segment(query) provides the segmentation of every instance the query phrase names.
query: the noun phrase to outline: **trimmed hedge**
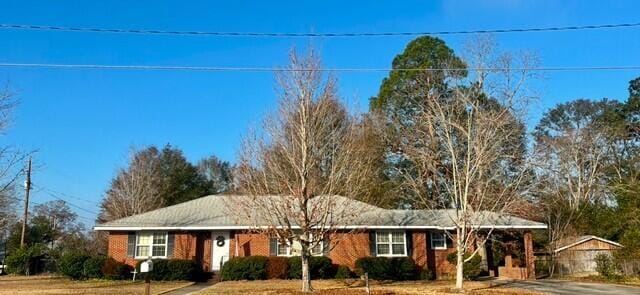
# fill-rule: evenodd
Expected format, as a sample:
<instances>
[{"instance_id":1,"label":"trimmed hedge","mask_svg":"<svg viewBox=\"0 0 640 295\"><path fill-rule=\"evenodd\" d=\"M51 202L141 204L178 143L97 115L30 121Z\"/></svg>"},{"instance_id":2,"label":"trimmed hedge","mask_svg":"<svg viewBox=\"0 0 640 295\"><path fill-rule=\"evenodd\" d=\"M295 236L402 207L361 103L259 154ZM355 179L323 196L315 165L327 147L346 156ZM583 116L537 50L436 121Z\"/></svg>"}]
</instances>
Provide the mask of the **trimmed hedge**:
<instances>
[{"instance_id":1,"label":"trimmed hedge","mask_svg":"<svg viewBox=\"0 0 640 295\"><path fill-rule=\"evenodd\" d=\"M151 280L160 281L174 281L178 280L191 281L199 280L200 271L196 262L191 260L171 259L152 259L153 263L153 270L149 274ZM140 266L143 261L138 261L136 265L136 271L140 273Z\"/></svg>"},{"instance_id":2,"label":"trimmed hedge","mask_svg":"<svg viewBox=\"0 0 640 295\"><path fill-rule=\"evenodd\" d=\"M312 256L309 260L309 268L311 279L329 279L335 277L335 271L331 259L327 257L321 256ZM302 279L302 265L301 256L289 257L289 279Z\"/></svg>"},{"instance_id":3,"label":"trimmed hedge","mask_svg":"<svg viewBox=\"0 0 640 295\"><path fill-rule=\"evenodd\" d=\"M276 279L301 279L302 273L301 257L280 257L248 256L246 257L236 257L232 258L223 265L221 272L221 276L223 280L253 280ZM330 279L335 277L336 273L336 268L328 257L318 256L314 256L310 258L310 273L312 279Z\"/></svg>"},{"instance_id":4,"label":"trimmed hedge","mask_svg":"<svg viewBox=\"0 0 640 295\"><path fill-rule=\"evenodd\" d=\"M355 264L356 268L356 273L359 275L363 275L367 272L370 279L381 280L396 280L400 281L405 280L415 280L418 275L418 268L413 260L408 257L394 257L390 258L386 257L364 257L357 259Z\"/></svg>"},{"instance_id":5,"label":"trimmed hedge","mask_svg":"<svg viewBox=\"0 0 640 295\"><path fill-rule=\"evenodd\" d=\"M84 262L91 258L89 255L83 254L71 253L69 254L63 255L60 259L58 266L58 271L62 274L73 279L77 280L86 278L84 271Z\"/></svg>"},{"instance_id":6,"label":"trimmed hedge","mask_svg":"<svg viewBox=\"0 0 640 295\"><path fill-rule=\"evenodd\" d=\"M482 271L480 267L482 262L480 255L476 255L468 261L463 263L463 277L466 279L474 279L478 277ZM457 252L452 252L447 255L447 261L453 265L457 265ZM470 257L470 253L465 253L464 258L465 260Z\"/></svg>"},{"instance_id":7,"label":"trimmed hedge","mask_svg":"<svg viewBox=\"0 0 640 295\"><path fill-rule=\"evenodd\" d=\"M267 258L266 267L266 279L287 279L289 272L289 260L285 257L271 256Z\"/></svg>"},{"instance_id":8,"label":"trimmed hedge","mask_svg":"<svg viewBox=\"0 0 640 295\"><path fill-rule=\"evenodd\" d=\"M221 276L223 280L262 280L266 279L266 275L267 257L263 256L249 256L245 257L236 257L232 258L224 264L221 270Z\"/></svg>"},{"instance_id":9,"label":"trimmed hedge","mask_svg":"<svg viewBox=\"0 0 640 295\"><path fill-rule=\"evenodd\" d=\"M128 265L118 261L110 257L105 260L105 261L101 268L101 271L103 275L103 278L111 280L120 280L129 279L131 276L132 267Z\"/></svg>"}]
</instances>

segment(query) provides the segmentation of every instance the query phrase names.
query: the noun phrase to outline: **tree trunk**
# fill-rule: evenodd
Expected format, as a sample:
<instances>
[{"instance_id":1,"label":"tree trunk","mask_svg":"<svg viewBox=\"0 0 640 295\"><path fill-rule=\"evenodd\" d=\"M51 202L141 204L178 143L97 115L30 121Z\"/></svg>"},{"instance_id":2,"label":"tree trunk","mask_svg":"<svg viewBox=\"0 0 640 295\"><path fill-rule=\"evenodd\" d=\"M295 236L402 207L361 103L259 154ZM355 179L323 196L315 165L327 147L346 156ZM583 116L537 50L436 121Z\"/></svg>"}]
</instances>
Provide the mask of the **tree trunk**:
<instances>
[{"instance_id":1,"label":"tree trunk","mask_svg":"<svg viewBox=\"0 0 640 295\"><path fill-rule=\"evenodd\" d=\"M303 252L301 256L302 274L302 292L311 292L312 290L310 273L309 268L309 257L305 252L303 248Z\"/></svg>"},{"instance_id":2,"label":"tree trunk","mask_svg":"<svg viewBox=\"0 0 640 295\"><path fill-rule=\"evenodd\" d=\"M464 256L464 251L459 243L457 247L457 253L456 274L456 283L455 287L458 291L462 291L463 289L463 284Z\"/></svg>"}]
</instances>

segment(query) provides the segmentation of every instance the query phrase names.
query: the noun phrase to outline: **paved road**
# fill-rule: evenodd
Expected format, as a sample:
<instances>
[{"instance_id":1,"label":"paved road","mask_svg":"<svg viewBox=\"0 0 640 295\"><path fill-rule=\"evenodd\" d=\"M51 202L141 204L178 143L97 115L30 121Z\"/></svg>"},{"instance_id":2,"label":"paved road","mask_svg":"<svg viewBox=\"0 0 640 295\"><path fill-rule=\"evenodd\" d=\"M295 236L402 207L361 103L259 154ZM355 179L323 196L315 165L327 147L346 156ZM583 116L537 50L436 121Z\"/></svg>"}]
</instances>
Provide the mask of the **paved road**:
<instances>
[{"instance_id":1,"label":"paved road","mask_svg":"<svg viewBox=\"0 0 640 295\"><path fill-rule=\"evenodd\" d=\"M606 294L625 295L640 295L640 287L625 286L612 284L588 283L582 283L558 280L542 279L541 280L529 281L520 281L506 282L505 286L521 288L552 294L567 295L572 295L576 294L581 295L602 295Z\"/></svg>"}]
</instances>

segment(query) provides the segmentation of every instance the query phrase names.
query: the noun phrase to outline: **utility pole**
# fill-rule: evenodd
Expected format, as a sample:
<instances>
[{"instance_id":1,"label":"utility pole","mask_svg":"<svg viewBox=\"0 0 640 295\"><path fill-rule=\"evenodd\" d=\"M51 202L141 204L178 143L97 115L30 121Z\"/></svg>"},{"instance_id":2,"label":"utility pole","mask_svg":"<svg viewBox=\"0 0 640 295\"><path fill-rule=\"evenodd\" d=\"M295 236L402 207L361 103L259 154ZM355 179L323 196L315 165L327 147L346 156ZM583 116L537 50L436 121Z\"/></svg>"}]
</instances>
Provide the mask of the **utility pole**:
<instances>
[{"instance_id":1,"label":"utility pole","mask_svg":"<svg viewBox=\"0 0 640 295\"><path fill-rule=\"evenodd\" d=\"M22 249L23 246L24 248L26 227L28 218L28 211L29 201L31 186L31 176L32 162L31 157L29 157L27 169L26 173L25 190L25 199L24 212L22 224L21 240L20 245Z\"/></svg>"}]
</instances>

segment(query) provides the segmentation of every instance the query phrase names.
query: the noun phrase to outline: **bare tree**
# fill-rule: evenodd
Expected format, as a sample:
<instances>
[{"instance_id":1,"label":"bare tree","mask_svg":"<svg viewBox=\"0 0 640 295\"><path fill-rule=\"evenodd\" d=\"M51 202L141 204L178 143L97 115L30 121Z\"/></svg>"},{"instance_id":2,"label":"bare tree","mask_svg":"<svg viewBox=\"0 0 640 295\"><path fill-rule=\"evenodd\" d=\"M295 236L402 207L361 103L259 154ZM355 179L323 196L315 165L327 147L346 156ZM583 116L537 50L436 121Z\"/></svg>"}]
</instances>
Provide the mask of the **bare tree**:
<instances>
[{"instance_id":1,"label":"bare tree","mask_svg":"<svg viewBox=\"0 0 640 295\"><path fill-rule=\"evenodd\" d=\"M127 169L121 169L112 181L111 186L101 204L101 211L97 221L101 222L105 222L142 213L162 207L162 200L159 196L162 179L156 157L147 153L137 153L132 150L129 164Z\"/></svg>"},{"instance_id":2,"label":"bare tree","mask_svg":"<svg viewBox=\"0 0 640 295\"><path fill-rule=\"evenodd\" d=\"M255 226L256 231L275 237L282 243L290 246L298 244L302 263L302 292L312 291L309 269L309 259L314 249L327 237L354 219L360 213L337 195L364 198L366 193L365 184L371 172L370 158L359 143L362 132L355 119L351 117L338 100L335 79L323 77L317 57L312 50L307 58L300 58L293 50L290 56L289 71L280 73L276 77L280 92L277 111L267 116L259 133L254 132L244 140L236 173L240 192L247 194L247 198L237 198L232 206L236 211L239 218L259 219L262 223ZM332 240L330 244L335 245L336 240Z\"/></svg>"},{"instance_id":3,"label":"bare tree","mask_svg":"<svg viewBox=\"0 0 640 295\"><path fill-rule=\"evenodd\" d=\"M469 50L470 56L465 62L470 66L471 79L450 79L448 89L434 89L429 86L431 82L428 77L417 82L423 84L423 89L431 89L421 93L423 101L411 125L405 152L413 164L410 170L401 172L406 176L406 186L416 194L424 207L450 209L450 217L455 227L455 234L450 235L457 246L456 289L463 290L463 267L465 262L473 258L484 245L492 230L484 227L493 223L497 213L509 213L519 199L527 172L523 154L524 136L524 126L522 122L522 114L528 101L532 98L526 82L533 76L525 69L529 67L530 58L515 59L512 55L494 55L491 43L478 39ZM439 191L437 200L427 191ZM519 63L517 71L514 65Z\"/></svg>"},{"instance_id":4,"label":"bare tree","mask_svg":"<svg viewBox=\"0 0 640 295\"><path fill-rule=\"evenodd\" d=\"M15 212L16 203L20 200L15 196L16 191L14 187L19 178L22 174L21 168L27 155L21 152L9 145L0 146L0 236L8 231L8 226L16 219ZM5 135L11 124L11 116L17 104L17 100L7 84L4 88L0 90L0 136Z\"/></svg>"},{"instance_id":5,"label":"bare tree","mask_svg":"<svg viewBox=\"0 0 640 295\"><path fill-rule=\"evenodd\" d=\"M535 150L536 169L538 184L536 188L536 193L539 198L538 202L543 211L544 218L549 227L548 232L548 249L554 259L554 251L564 239L578 234L573 226L583 214L587 206L599 201L605 201L610 193L608 189L609 180L606 175L606 170L611 159L608 154L611 153L608 126L602 120L607 110L615 106L610 104L606 101L595 102L584 100L577 100L570 103L559 105L544 116L534 133L536 141ZM554 271L552 262L550 272Z\"/></svg>"}]
</instances>

